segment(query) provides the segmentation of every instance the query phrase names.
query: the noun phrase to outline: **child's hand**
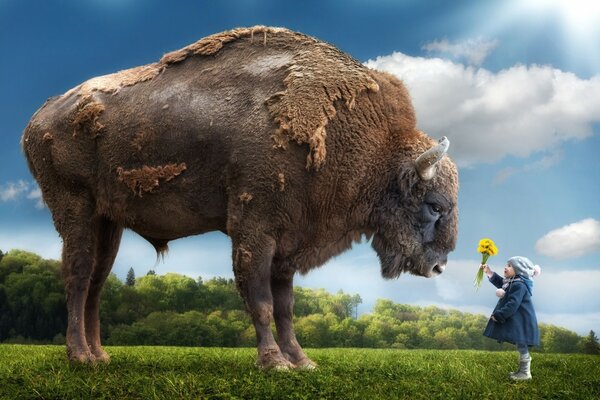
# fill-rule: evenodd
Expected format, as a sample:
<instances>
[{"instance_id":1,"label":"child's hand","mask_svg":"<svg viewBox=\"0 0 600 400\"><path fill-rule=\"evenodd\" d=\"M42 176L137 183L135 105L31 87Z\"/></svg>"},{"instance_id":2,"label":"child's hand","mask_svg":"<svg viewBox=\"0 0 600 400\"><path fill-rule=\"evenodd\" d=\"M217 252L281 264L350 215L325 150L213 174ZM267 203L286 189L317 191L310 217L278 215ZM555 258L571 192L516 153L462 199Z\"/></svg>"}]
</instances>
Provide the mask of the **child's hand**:
<instances>
[{"instance_id":1,"label":"child's hand","mask_svg":"<svg viewBox=\"0 0 600 400\"><path fill-rule=\"evenodd\" d=\"M488 277L489 279L493 274L493 272L490 267L486 264L482 264L481 263L480 268L484 270L484 272Z\"/></svg>"}]
</instances>

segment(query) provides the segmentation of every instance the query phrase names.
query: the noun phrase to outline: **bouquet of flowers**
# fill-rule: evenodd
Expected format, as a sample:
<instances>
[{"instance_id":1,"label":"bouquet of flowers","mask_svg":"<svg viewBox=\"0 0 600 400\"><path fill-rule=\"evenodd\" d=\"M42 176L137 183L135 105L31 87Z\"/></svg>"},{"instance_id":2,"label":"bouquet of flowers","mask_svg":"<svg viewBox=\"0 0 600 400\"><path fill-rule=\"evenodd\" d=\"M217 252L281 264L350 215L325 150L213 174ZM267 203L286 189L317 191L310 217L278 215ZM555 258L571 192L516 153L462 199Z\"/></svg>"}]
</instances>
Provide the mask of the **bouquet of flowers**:
<instances>
[{"instance_id":1,"label":"bouquet of flowers","mask_svg":"<svg viewBox=\"0 0 600 400\"><path fill-rule=\"evenodd\" d=\"M481 264L486 264L489 257L498 253L498 249L492 239L484 238L479 241L479 243L477 251L482 254L482 260ZM479 268L474 283L474 285L478 290L481 285L483 279L484 271L482 268Z\"/></svg>"}]
</instances>

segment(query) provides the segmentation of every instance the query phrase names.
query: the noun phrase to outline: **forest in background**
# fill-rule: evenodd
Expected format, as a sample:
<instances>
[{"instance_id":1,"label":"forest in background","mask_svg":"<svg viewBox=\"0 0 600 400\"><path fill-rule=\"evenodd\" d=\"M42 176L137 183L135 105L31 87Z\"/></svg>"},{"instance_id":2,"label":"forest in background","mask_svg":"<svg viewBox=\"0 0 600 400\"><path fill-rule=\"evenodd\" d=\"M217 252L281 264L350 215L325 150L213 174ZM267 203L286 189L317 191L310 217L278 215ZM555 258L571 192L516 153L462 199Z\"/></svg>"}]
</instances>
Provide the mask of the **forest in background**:
<instances>
[{"instance_id":1,"label":"forest in background","mask_svg":"<svg viewBox=\"0 0 600 400\"><path fill-rule=\"evenodd\" d=\"M152 270L137 278L132 267L124 283L111 273L104 287L101 303L101 318L103 342L110 345L162 345L185 346L254 347L256 341L253 327L232 279L215 278L204 281L173 273L158 276ZM432 306L426 307L399 304L383 299L378 300L370 313L357 315L357 308L361 301L360 295L340 292L333 294L326 291L295 287L294 321L297 338L306 347L354 347L377 348L513 350L514 345L500 344L481 335L488 320L485 316L444 309ZM67 321L66 305L59 261L44 259L34 253L18 250L12 250L6 254L0 253L0 343L46 343L63 344ZM597 337L593 331L584 338L567 329L550 325L540 324L542 346L537 351L553 353L600 353Z\"/></svg>"}]
</instances>

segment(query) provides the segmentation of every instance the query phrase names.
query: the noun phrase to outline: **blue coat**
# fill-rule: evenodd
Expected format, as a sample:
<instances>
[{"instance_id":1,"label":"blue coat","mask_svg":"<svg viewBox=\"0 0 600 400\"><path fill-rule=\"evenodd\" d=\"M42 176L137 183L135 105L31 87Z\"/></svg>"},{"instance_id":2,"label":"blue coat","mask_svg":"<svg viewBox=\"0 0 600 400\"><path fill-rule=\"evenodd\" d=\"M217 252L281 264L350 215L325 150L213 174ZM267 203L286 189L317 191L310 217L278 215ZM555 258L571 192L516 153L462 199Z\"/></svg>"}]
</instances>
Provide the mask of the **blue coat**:
<instances>
[{"instance_id":1,"label":"blue coat","mask_svg":"<svg viewBox=\"0 0 600 400\"><path fill-rule=\"evenodd\" d=\"M498 322L494 322L490 318L484 332L484 335L500 342L509 342L515 344L526 344L530 346L538 346L540 341L537 320L532 301L531 284L520 277L509 284L505 294L498 302L492 314ZM489 280L496 288L501 288L503 284L503 279L496 272Z\"/></svg>"}]
</instances>

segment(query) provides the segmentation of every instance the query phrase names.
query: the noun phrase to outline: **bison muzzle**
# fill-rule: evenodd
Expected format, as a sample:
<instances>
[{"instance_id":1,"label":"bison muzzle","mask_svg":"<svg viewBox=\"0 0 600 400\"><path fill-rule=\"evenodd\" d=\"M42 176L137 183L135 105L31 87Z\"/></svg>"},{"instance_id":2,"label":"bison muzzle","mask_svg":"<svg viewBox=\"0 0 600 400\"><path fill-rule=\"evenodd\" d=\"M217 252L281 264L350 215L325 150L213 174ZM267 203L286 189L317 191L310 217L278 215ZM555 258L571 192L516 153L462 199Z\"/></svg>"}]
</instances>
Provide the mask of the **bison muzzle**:
<instances>
[{"instance_id":1,"label":"bison muzzle","mask_svg":"<svg viewBox=\"0 0 600 400\"><path fill-rule=\"evenodd\" d=\"M99 299L103 284L112 267L125 227L139 233L161 253L172 239L221 230L232 239L232 260L236 283L256 329L259 365L266 368L312 368L316 365L306 356L295 337L293 326L293 275L313 270L366 236L380 258L383 277L394 278L405 272L430 278L442 272L457 239L457 169L447 155L448 139L434 141L416 128L415 114L405 86L393 75L371 70L329 44L287 29L258 26L215 34L164 56L157 62L89 80L63 94L48 100L33 116L23 134L22 145L32 173L40 187L56 228L63 240L62 266L68 306L67 355L74 362L106 362L109 358L100 343ZM274 319L278 335L276 342L270 324Z\"/></svg>"}]
</instances>

